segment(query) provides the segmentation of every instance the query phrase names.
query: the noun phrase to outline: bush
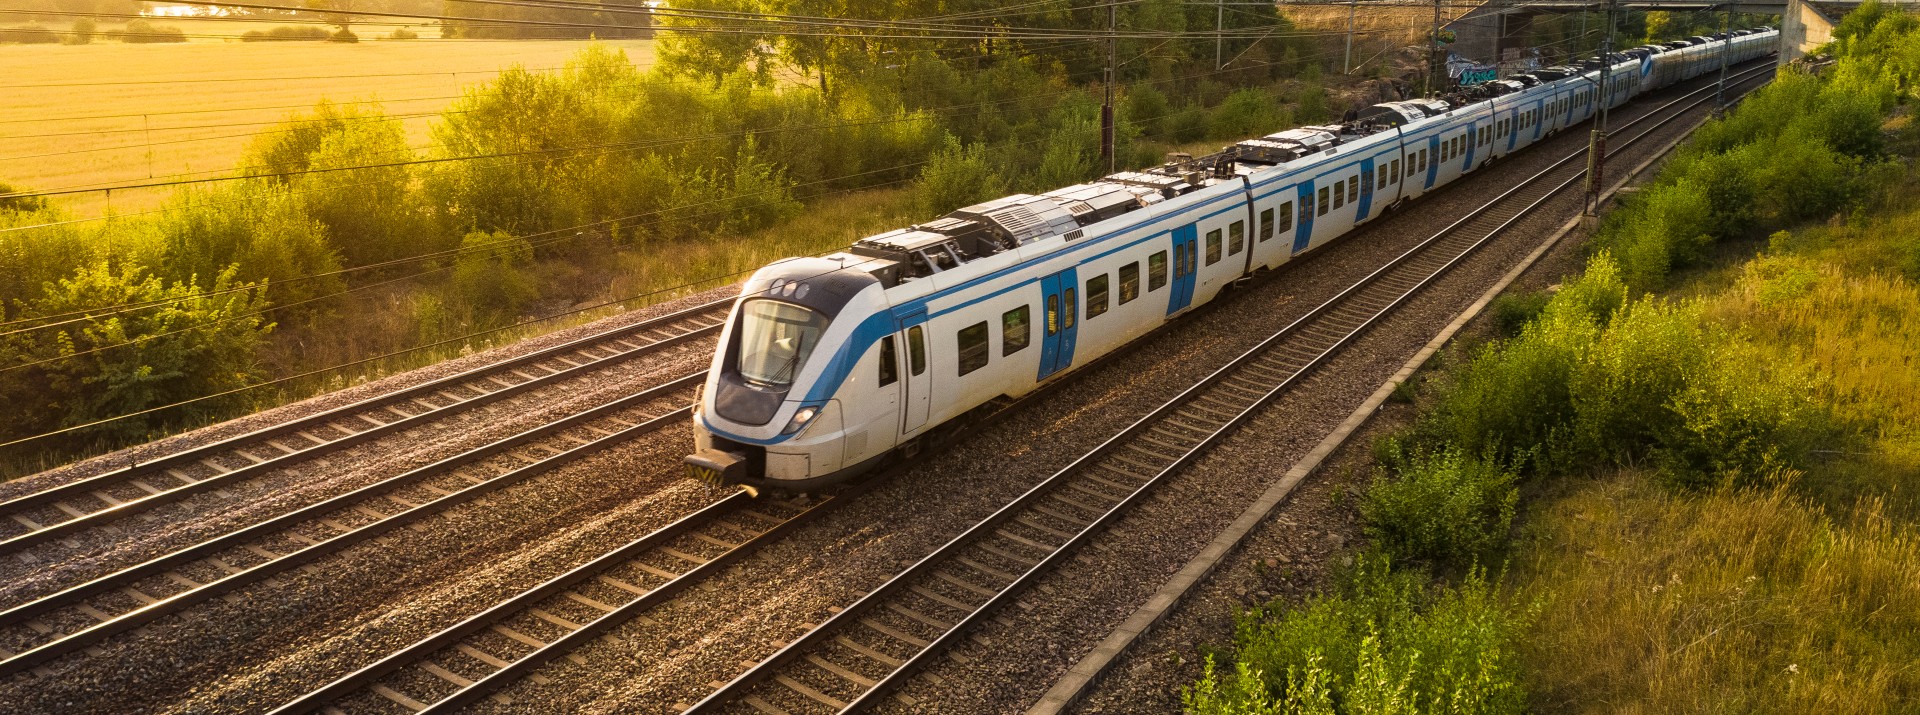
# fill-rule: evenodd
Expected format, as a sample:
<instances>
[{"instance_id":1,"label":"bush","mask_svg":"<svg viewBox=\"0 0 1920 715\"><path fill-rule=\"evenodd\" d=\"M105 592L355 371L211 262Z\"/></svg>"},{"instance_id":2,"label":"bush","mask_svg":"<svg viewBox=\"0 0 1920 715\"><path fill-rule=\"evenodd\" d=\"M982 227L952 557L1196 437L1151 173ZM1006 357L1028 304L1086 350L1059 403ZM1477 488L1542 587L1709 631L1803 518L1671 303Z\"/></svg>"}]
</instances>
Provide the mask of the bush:
<instances>
[{"instance_id":1,"label":"bush","mask_svg":"<svg viewBox=\"0 0 1920 715\"><path fill-rule=\"evenodd\" d=\"M21 26L12 28L0 29L0 42L9 42L25 44L55 44L61 41L59 35L49 29L38 26Z\"/></svg>"},{"instance_id":2,"label":"bush","mask_svg":"<svg viewBox=\"0 0 1920 715\"><path fill-rule=\"evenodd\" d=\"M117 36L122 42L132 44L183 43L188 41L184 31L176 27L155 25L145 19L137 19L127 23L120 33L109 33Z\"/></svg>"},{"instance_id":3,"label":"bush","mask_svg":"<svg viewBox=\"0 0 1920 715\"><path fill-rule=\"evenodd\" d=\"M337 31L328 35L327 41L338 43L358 43L359 39L357 35L353 33L346 27L342 27Z\"/></svg>"},{"instance_id":4,"label":"bush","mask_svg":"<svg viewBox=\"0 0 1920 715\"><path fill-rule=\"evenodd\" d=\"M1515 513L1518 494L1515 473L1490 460L1473 458L1455 449L1411 458L1390 478L1385 468L1378 472L1359 504L1369 538L1396 559L1468 562L1488 555L1504 541Z\"/></svg>"},{"instance_id":5,"label":"bush","mask_svg":"<svg viewBox=\"0 0 1920 715\"><path fill-rule=\"evenodd\" d=\"M1236 659L1231 676L1220 676L1210 658L1201 680L1182 693L1187 713L1389 713L1462 715L1520 713L1525 701L1516 653L1524 620L1501 602L1479 571L1472 572L1456 587L1428 587L1426 573L1392 570L1383 555L1363 555L1335 592L1293 609L1279 603L1249 610L1240 617L1235 636Z\"/></svg>"},{"instance_id":6,"label":"bush","mask_svg":"<svg viewBox=\"0 0 1920 715\"><path fill-rule=\"evenodd\" d=\"M325 28L311 25L300 25L298 26L277 26L264 31L254 30L242 33L241 40L247 42L272 41L327 41L333 36Z\"/></svg>"},{"instance_id":7,"label":"bush","mask_svg":"<svg viewBox=\"0 0 1920 715\"><path fill-rule=\"evenodd\" d=\"M393 40L413 40L419 38L419 34L407 27L400 27L389 33L386 39Z\"/></svg>"},{"instance_id":8,"label":"bush","mask_svg":"<svg viewBox=\"0 0 1920 715\"><path fill-rule=\"evenodd\" d=\"M476 233L466 235L461 243L461 252L456 260L452 278L453 291L470 310L483 318L482 322L501 321L515 316L526 303L539 296L538 286L522 268L533 259L533 248L526 240L503 233Z\"/></svg>"},{"instance_id":9,"label":"bush","mask_svg":"<svg viewBox=\"0 0 1920 715\"><path fill-rule=\"evenodd\" d=\"M1545 308L1552 297L1549 293L1541 291L1528 291L1516 293L1503 293L1491 303L1493 326L1497 334L1505 338L1517 337L1526 325L1537 317Z\"/></svg>"},{"instance_id":10,"label":"bush","mask_svg":"<svg viewBox=\"0 0 1920 715\"><path fill-rule=\"evenodd\" d=\"M65 44L74 45L86 45L91 43L97 30L97 25L93 19L83 17L74 21L67 36L62 40Z\"/></svg>"},{"instance_id":11,"label":"bush","mask_svg":"<svg viewBox=\"0 0 1920 715\"><path fill-rule=\"evenodd\" d=\"M928 161L914 187L916 208L920 214L930 217L940 215L952 210L1007 194L1007 181L996 169L988 157L984 146L977 144L963 146L958 138L950 135L944 148Z\"/></svg>"}]
</instances>

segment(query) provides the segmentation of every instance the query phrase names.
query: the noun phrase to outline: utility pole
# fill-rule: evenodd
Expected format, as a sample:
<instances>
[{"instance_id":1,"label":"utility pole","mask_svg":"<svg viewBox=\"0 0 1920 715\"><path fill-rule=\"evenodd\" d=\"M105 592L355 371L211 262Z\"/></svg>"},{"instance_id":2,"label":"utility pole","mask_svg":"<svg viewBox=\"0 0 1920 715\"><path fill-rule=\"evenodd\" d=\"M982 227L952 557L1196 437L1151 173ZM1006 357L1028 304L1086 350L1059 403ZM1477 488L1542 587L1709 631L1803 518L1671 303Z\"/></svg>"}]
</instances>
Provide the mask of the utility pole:
<instances>
[{"instance_id":1,"label":"utility pole","mask_svg":"<svg viewBox=\"0 0 1920 715\"><path fill-rule=\"evenodd\" d=\"M1343 67L1343 74L1351 74L1352 68L1352 52L1355 17L1357 10L1357 0L1350 0L1350 11L1346 30L1345 53L1345 61Z\"/></svg>"},{"instance_id":2,"label":"utility pole","mask_svg":"<svg viewBox=\"0 0 1920 715\"><path fill-rule=\"evenodd\" d=\"M1101 119L1101 156L1105 161L1107 173L1112 175L1116 170L1115 127L1114 101L1115 97L1117 2L1108 2L1108 33L1106 46L1107 54L1104 78L1104 100Z\"/></svg>"},{"instance_id":3,"label":"utility pole","mask_svg":"<svg viewBox=\"0 0 1920 715\"><path fill-rule=\"evenodd\" d=\"M1216 20L1216 70L1224 68L1223 54L1224 30L1224 0L1216 0L1217 13Z\"/></svg>"},{"instance_id":4,"label":"utility pole","mask_svg":"<svg viewBox=\"0 0 1920 715\"><path fill-rule=\"evenodd\" d=\"M1604 171L1607 135L1607 121L1610 102L1609 83L1615 22L1614 11L1615 0L1608 0L1606 17L1607 31L1600 53L1601 67L1599 86L1596 96L1600 102L1595 126L1590 135L1586 197L1583 204L1583 217L1590 220L1597 217Z\"/></svg>"},{"instance_id":5,"label":"utility pole","mask_svg":"<svg viewBox=\"0 0 1920 715\"><path fill-rule=\"evenodd\" d=\"M1429 70L1427 74L1426 86L1422 94L1427 97L1433 97L1438 93L1442 85L1438 80L1437 73L1443 71L1442 57L1440 53L1440 35L1442 4L1443 0L1434 0L1434 14L1430 42Z\"/></svg>"},{"instance_id":6,"label":"utility pole","mask_svg":"<svg viewBox=\"0 0 1920 715\"><path fill-rule=\"evenodd\" d=\"M1730 37L1725 37L1721 40L1720 65L1719 77L1716 89L1716 105L1713 113L1715 117L1723 117L1726 110L1725 96L1724 92L1729 60ZM1727 2L1725 6L1723 34L1730 35L1733 3Z\"/></svg>"}]
</instances>

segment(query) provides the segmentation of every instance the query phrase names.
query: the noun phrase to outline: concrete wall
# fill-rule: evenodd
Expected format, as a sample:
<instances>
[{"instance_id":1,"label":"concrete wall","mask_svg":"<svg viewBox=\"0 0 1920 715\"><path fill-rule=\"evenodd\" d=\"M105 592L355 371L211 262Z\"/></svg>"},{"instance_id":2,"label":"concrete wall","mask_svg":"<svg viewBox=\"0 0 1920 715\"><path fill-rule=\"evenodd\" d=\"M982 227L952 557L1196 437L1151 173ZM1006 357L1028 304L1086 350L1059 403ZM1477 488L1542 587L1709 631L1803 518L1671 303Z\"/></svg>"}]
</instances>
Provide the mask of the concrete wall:
<instances>
[{"instance_id":1,"label":"concrete wall","mask_svg":"<svg viewBox=\"0 0 1920 715\"><path fill-rule=\"evenodd\" d=\"M1803 56L1810 50L1831 40L1832 32L1836 22L1815 5L1804 0L1789 0L1782 17L1781 47L1777 59L1781 65Z\"/></svg>"}]
</instances>

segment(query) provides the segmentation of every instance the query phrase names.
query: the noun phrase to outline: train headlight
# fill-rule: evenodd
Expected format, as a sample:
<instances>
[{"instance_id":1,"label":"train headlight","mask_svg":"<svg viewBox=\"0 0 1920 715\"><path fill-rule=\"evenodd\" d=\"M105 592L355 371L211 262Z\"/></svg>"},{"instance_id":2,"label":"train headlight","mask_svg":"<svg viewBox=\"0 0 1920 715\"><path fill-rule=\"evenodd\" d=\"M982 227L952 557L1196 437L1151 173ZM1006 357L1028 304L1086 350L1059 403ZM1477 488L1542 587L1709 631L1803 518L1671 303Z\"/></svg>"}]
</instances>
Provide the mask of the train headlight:
<instances>
[{"instance_id":1,"label":"train headlight","mask_svg":"<svg viewBox=\"0 0 1920 715\"><path fill-rule=\"evenodd\" d=\"M794 434L801 430L818 415L820 408L816 407L804 407L797 411L789 423L782 432L782 434Z\"/></svg>"}]
</instances>

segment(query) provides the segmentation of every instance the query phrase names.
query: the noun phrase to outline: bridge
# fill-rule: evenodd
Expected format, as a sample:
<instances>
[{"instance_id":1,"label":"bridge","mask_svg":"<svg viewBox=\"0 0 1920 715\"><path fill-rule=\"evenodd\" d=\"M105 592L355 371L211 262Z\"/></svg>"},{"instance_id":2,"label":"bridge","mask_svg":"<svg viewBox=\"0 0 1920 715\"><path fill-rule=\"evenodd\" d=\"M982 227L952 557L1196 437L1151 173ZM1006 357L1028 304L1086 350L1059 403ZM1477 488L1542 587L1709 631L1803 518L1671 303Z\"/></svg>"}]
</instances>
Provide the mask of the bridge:
<instances>
[{"instance_id":1,"label":"bridge","mask_svg":"<svg viewBox=\"0 0 1920 715\"><path fill-rule=\"evenodd\" d=\"M1458 38L1451 49L1462 57L1488 63L1513 60L1512 54L1525 47L1533 20L1539 16L1605 9L1608 3L1576 0L1488 0L1446 25ZM1785 63L1830 40L1832 31L1842 17L1861 4L1861 0L1727 0L1719 3L1702 0L1620 0L1614 5L1619 8L1643 10L1690 11L1706 10L1781 16L1782 45L1779 59ZM1920 0L1883 0L1884 4L1905 6L1920 11Z\"/></svg>"}]
</instances>

